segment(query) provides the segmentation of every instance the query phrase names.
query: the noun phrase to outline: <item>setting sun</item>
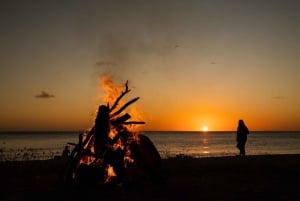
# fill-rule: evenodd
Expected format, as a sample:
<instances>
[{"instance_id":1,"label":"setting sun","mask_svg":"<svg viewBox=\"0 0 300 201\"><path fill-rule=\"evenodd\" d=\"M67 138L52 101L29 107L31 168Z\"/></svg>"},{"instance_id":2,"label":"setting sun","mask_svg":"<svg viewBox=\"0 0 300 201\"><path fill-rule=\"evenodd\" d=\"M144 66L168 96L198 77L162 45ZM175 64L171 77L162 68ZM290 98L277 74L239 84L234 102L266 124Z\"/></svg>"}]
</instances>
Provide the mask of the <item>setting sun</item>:
<instances>
[{"instance_id":1,"label":"setting sun","mask_svg":"<svg viewBox=\"0 0 300 201\"><path fill-rule=\"evenodd\" d=\"M202 131L205 131L203 132L208 131L208 127L207 126L203 126L202 129Z\"/></svg>"}]
</instances>

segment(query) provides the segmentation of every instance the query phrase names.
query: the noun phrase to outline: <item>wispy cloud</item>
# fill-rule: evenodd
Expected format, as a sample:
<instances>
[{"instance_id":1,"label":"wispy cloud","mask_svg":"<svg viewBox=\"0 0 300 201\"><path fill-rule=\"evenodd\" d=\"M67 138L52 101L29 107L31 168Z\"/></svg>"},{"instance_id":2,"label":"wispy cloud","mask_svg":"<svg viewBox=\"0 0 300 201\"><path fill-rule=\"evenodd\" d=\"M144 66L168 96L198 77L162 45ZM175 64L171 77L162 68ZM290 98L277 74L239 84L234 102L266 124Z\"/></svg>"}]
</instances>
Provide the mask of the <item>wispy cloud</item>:
<instances>
[{"instance_id":1,"label":"wispy cloud","mask_svg":"<svg viewBox=\"0 0 300 201\"><path fill-rule=\"evenodd\" d=\"M275 96L271 98L274 99L281 100L285 98L286 97L280 96Z\"/></svg>"},{"instance_id":2,"label":"wispy cloud","mask_svg":"<svg viewBox=\"0 0 300 201\"><path fill-rule=\"evenodd\" d=\"M109 67L118 65L116 64L118 63L111 61L100 61L96 62L96 65L99 66L104 66Z\"/></svg>"},{"instance_id":3,"label":"wispy cloud","mask_svg":"<svg viewBox=\"0 0 300 201\"><path fill-rule=\"evenodd\" d=\"M40 98L45 99L52 98L56 97L54 95L44 91L41 91L39 94L35 95L35 98Z\"/></svg>"}]
</instances>

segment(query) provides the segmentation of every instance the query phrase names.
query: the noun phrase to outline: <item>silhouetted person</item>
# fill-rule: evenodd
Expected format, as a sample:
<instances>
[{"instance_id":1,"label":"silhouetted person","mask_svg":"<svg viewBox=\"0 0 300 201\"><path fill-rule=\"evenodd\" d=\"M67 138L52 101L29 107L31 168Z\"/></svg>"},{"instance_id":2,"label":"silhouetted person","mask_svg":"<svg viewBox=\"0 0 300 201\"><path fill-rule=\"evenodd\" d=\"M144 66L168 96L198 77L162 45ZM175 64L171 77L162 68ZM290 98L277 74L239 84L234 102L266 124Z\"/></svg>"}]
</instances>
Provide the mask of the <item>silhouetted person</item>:
<instances>
[{"instance_id":1,"label":"silhouetted person","mask_svg":"<svg viewBox=\"0 0 300 201\"><path fill-rule=\"evenodd\" d=\"M62 157L64 158L68 158L70 154L69 146L65 146L65 148L62 153Z\"/></svg>"},{"instance_id":2,"label":"silhouetted person","mask_svg":"<svg viewBox=\"0 0 300 201\"><path fill-rule=\"evenodd\" d=\"M244 157L246 153L245 152L245 145L247 141L247 136L249 133L249 131L243 120L239 120L238 123L237 134L236 138L237 144L237 148L238 148L240 152L240 156L243 156Z\"/></svg>"}]
</instances>

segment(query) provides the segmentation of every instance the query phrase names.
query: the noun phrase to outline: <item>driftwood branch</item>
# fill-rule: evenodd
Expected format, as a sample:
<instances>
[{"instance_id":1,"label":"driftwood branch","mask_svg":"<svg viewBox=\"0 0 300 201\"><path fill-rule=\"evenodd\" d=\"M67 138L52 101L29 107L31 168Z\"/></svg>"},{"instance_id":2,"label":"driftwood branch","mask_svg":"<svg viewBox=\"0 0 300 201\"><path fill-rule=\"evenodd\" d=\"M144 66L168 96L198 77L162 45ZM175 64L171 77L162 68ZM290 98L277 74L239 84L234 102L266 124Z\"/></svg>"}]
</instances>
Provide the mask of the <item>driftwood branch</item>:
<instances>
[{"instance_id":1,"label":"driftwood branch","mask_svg":"<svg viewBox=\"0 0 300 201\"><path fill-rule=\"evenodd\" d=\"M131 116L127 113L122 116L114 120L111 120L111 124L114 124L112 125L117 124L121 124L131 118Z\"/></svg>"},{"instance_id":2,"label":"driftwood branch","mask_svg":"<svg viewBox=\"0 0 300 201\"><path fill-rule=\"evenodd\" d=\"M121 123L127 125L132 124L145 124L145 122L141 121L130 121L126 122Z\"/></svg>"},{"instance_id":3,"label":"driftwood branch","mask_svg":"<svg viewBox=\"0 0 300 201\"><path fill-rule=\"evenodd\" d=\"M117 111L111 115L111 117L115 116L119 114L131 104L135 102L140 98L138 97L135 98L128 102L122 107Z\"/></svg>"},{"instance_id":4,"label":"driftwood branch","mask_svg":"<svg viewBox=\"0 0 300 201\"><path fill-rule=\"evenodd\" d=\"M128 79L125 84L125 92L124 90L116 100L113 105L110 109L110 112L114 110L117 106L122 97L126 94L130 92L130 90L128 88Z\"/></svg>"}]
</instances>

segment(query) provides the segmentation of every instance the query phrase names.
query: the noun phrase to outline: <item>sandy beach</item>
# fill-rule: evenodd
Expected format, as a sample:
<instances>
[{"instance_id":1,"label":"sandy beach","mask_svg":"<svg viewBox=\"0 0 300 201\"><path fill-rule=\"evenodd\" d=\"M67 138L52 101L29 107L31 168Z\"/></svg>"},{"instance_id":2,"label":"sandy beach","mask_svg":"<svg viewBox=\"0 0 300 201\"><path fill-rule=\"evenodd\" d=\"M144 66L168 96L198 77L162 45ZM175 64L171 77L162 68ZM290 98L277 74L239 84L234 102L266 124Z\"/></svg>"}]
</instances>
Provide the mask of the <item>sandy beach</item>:
<instances>
[{"instance_id":1,"label":"sandy beach","mask_svg":"<svg viewBox=\"0 0 300 201\"><path fill-rule=\"evenodd\" d=\"M65 164L65 160L25 161L0 162L0 200L300 200L300 155L261 155L259 156L249 156L242 158L234 156L224 157L202 158L177 158L163 159L163 167L162 171L164 178L161 182L154 184L146 183L128 188L122 188L114 186L95 186L94 188L84 189L79 187L69 188L58 185L58 176Z\"/></svg>"}]
</instances>

